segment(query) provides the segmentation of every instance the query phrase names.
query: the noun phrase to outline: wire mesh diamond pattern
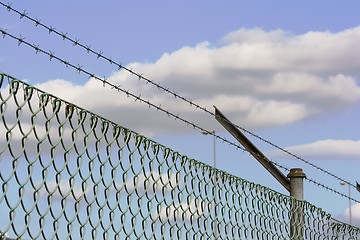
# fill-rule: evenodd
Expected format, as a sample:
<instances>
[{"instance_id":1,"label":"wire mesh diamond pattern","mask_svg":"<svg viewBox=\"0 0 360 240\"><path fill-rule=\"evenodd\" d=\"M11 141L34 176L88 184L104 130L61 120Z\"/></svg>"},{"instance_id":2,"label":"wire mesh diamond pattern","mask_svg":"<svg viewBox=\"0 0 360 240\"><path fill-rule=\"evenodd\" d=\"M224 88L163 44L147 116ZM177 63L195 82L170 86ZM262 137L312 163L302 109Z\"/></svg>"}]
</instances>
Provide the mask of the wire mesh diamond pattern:
<instances>
[{"instance_id":1,"label":"wire mesh diamond pattern","mask_svg":"<svg viewBox=\"0 0 360 240\"><path fill-rule=\"evenodd\" d=\"M304 201L299 201L266 188L219 170L183 155L139 134L5 74L0 73L0 114L0 239L202 239L358 239L360 234L359 229L337 221L320 209Z\"/></svg>"}]
</instances>

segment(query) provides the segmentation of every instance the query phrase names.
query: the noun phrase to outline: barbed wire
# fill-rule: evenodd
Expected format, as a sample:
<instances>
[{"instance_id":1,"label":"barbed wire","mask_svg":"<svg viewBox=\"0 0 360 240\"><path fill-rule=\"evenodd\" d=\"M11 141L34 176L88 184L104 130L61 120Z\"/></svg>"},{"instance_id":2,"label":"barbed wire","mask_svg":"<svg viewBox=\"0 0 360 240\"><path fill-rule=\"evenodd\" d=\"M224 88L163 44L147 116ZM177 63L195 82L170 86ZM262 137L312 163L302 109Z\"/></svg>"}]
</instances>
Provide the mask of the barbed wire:
<instances>
[{"instance_id":1,"label":"barbed wire","mask_svg":"<svg viewBox=\"0 0 360 240\"><path fill-rule=\"evenodd\" d=\"M9 33L5 30L0 28L0 33L4 36L2 37L8 36L13 39L18 41L18 46L24 44L34 49L38 53L42 53L49 56L49 60L55 59L64 64L74 69L79 73L83 73L93 78L102 82L104 87L108 85L115 89L124 93L129 97L135 98L135 101L139 100L139 102L147 104L148 106L156 109L164 113L169 117L174 117L175 120L179 120L197 129L207 133L235 147L244 151L254 155L259 156L265 159L266 158L257 153L252 152L237 144L232 142L221 136L216 134L214 131L209 131L202 127L179 116L179 114L175 114L149 101L142 98L141 95L138 96L134 94L127 90L125 90L114 84L110 82L105 78L101 78L90 72L84 69L79 65L75 65L61 58L56 56L55 53L50 51L48 52L40 48L39 45L32 44L26 41L24 37L17 37ZM309 181L315 183L319 186L331 191L341 196L349 198L346 195L339 192L334 189L323 184L319 183L314 180L310 179ZM277 166L289 172L291 170L278 163L268 159L267 160L271 162ZM357 202L357 200L351 199Z\"/></svg>"},{"instance_id":2,"label":"barbed wire","mask_svg":"<svg viewBox=\"0 0 360 240\"><path fill-rule=\"evenodd\" d=\"M8 11L12 11L20 15L20 19L25 18L35 23L35 26L40 26L48 30L49 34L53 33L59 36L64 40L68 40L75 46L81 47L81 48L85 49L87 53L91 53L95 55L99 59L105 59L108 63L113 64L118 67L118 70L123 69L139 78L139 80L143 80L152 85L153 85L159 89L164 91L172 95L176 98L178 98L190 104L190 105L200 109L206 112L211 114L212 112L188 99L165 87L155 82L150 79L145 77L141 74L132 70L113 60L109 57L105 56L101 50L98 52L92 49L90 45L82 44L79 39L75 38L75 40L67 36L68 33L61 32L57 31L55 27L44 25L46 24L41 23L39 19L30 17L26 11L21 12L11 7L11 4L5 4L0 1L0 4L8 9Z\"/></svg>"},{"instance_id":3,"label":"barbed wire","mask_svg":"<svg viewBox=\"0 0 360 240\"><path fill-rule=\"evenodd\" d=\"M139 97L128 90L126 90L110 82L105 78L98 77L98 76L86 70L79 64L77 66L55 55L55 53L51 51L46 51L41 49L39 45L32 44L26 41L24 37L17 37L7 32L7 30L0 28L0 33L4 36L2 37L8 36L17 41L18 41L18 46L24 44L34 49L38 53L42 53L49 56L49 60L55 59L64 64L68 67L75 69L79 73L83 73L87 75L91 78L93 78L103 83L103 86L108 85L112 88L125 93L127 97L131 97L140 102L144 103L150 107L154 108L168 115L168 117L172 117L175 119L182 121L187 124L203 132L205 132L216 137L217 138L234 146L244 151L248 151L239 145L232 142L223 137L220 136L215 133L204 128L195 123L189 121L183 118L178 114L175 114L170 111L163 108L162 107L142 98L140 93Z\"/></svg>"},{"instance_id":4,"label":"barbed wire","mask_svg":"<svg viewBox=\"0 0 360 240\"><path fill-rule=\"evenodd\" d=\"M120 63L115 62L109 57L105 56L101 50L98 52L92 49L90 45L87 45L80 42L80 40L75 38L75 40L67 36L67 33L57 31L54 27L45 25L46 24L41 23L39 19L30 17L26 11L21 12L11 7L11 3L5 4L0 1L0 5L6 7L8 11L12 11L20 15L20 19L25 18L35 23L35 26L40 26L48 30L49 34L54 33L59 36L66 40L70 41L74 46L78 46L86 50L87 53L91 53L95 55L98 59L100 58L105 60L111 64L113 64L118 67L119 70L123 69L139 78L139 80L142 80L156 87L156 88L174 96L174 97L182 100L190 104L190 106L194 107L203 111L211 116L215 117L215 114L204 107L189 99L159 84L137 72L124 66ZM297 155L292 153L285 149L269 141L236 124L232 123L234 126L248 134L272 146L294 158L305 163L318 170L340 181L344 182L348 182L351 187L356 188L356 186L348 181L344 180L343 178L339 177L332 173Z\"/></svg>"}]
</instances>

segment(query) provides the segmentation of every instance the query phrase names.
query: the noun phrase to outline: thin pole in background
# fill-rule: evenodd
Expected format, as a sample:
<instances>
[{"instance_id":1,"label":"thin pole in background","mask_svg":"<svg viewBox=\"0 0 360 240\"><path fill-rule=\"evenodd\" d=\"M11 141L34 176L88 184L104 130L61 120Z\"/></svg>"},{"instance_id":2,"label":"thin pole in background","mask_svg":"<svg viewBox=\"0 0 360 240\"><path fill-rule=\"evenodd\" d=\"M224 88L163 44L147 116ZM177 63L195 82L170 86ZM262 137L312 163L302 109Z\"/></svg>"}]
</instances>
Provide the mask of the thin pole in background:
<instances>
[{"instance_id":1,"label":"thin pole in background","mask_svg":"<svg viewBox=\"0 0 360 240\"><path fill-rule=\"evenodd\" d=\"M216 168L216 139L215 130L214 130L210 132L202 131L202 134L206 135L210 134L213 135L213 167ZM216 199L217 184L217 180L215 177L215 189L214 202L215 204L214 209L215 213L214 228L214 234L215 240L217 237L217 219L216 202L217 202Z\"/></svg>"},{"instance_id":2,"label":"thin pole in background","mask_svg":"<svg viewBox=\"0 0 360 240\"><path fill-rule=\"evenodd\" d=\"M351 184L348 182L340 182L341 185L348 185L349 189L349 195L348 193L349 201L349 224L352 225L352 218L351 203Z\"/></svg>"}]
</instances>

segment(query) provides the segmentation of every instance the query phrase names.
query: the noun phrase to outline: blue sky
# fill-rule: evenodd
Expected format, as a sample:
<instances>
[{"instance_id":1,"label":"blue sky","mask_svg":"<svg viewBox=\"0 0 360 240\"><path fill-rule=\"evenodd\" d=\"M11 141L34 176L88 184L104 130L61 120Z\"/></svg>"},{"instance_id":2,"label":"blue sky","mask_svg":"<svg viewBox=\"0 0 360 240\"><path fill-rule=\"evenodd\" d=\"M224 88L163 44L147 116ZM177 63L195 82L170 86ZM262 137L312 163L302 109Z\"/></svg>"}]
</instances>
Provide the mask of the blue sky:
<instances>
[{"instance_id":1,"label":"blue sky","mask_svg":"<svg viewBox=\"0 0 360 240\"><path fill-rule=\"evenodd\" d=\"M360 98L359 45L360 31L358 17L359 2L347 1L340 4L336 1L300 1L296 3L287 1L226 1L184 1L177 3L166 1L151 2L147 1L78 1L44 2L32 1L16 1L12 6L20 11L26 10L29 15L87 45L97 51L102 50L105 55L209 109L216 105L237 124L282 147L287 148L306 159L340 177L352 182L359 181L358 175L360 152L359 132ZM212 164L212 138L139 103L73 70L25 46L6 36L0 40L0 71L26 81L60 97L117 122L195 159ZM86 69L154 102L210 130L215 129L220 135L231 138L212 117L148 85L127 73L90 54L53 34L1 7L0 12L0 27L17 36L21 35L26 40L48 50L76 65L80 64ZM253 159L243 152L217 141L217 167L238 176L285 193L281 186ZM305 187L305 199L335 216L347 221L346 211L349 201L330 192L306 182ZM252 138L259 148L281 164L290 167L302 167L308 176L347 194L348 189L337 181L307 165L278 153L271 146ZM360 223L360 206L353 205L353 219ZM358 200L359 194L352 188L352 196Z\"/></svg>"}]
</instances>

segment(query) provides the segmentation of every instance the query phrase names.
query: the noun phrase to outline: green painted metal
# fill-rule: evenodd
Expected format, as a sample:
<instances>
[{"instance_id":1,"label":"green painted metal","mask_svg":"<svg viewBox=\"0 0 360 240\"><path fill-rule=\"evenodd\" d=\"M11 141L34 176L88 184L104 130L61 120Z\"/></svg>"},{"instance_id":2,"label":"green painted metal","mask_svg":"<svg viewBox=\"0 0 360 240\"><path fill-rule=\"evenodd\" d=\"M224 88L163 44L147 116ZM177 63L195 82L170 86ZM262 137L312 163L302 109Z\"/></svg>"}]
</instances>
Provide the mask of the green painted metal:
<instances>
[{"instance_id":1,"label":"green painted metal","mask_svg":"<svg viewBox=\"0 0 360 240\"><path fill-rule=\"evenodd\" d=\"M290 227L295 239L359 239L360 229L337 221L320 209L304 201L300 201L219 170L190 158L117 124L27 84L8 75L0 73L0 119L0 239L12 238L25 239L216 239L290 239Z\"/></svg>"}]
</instances>

